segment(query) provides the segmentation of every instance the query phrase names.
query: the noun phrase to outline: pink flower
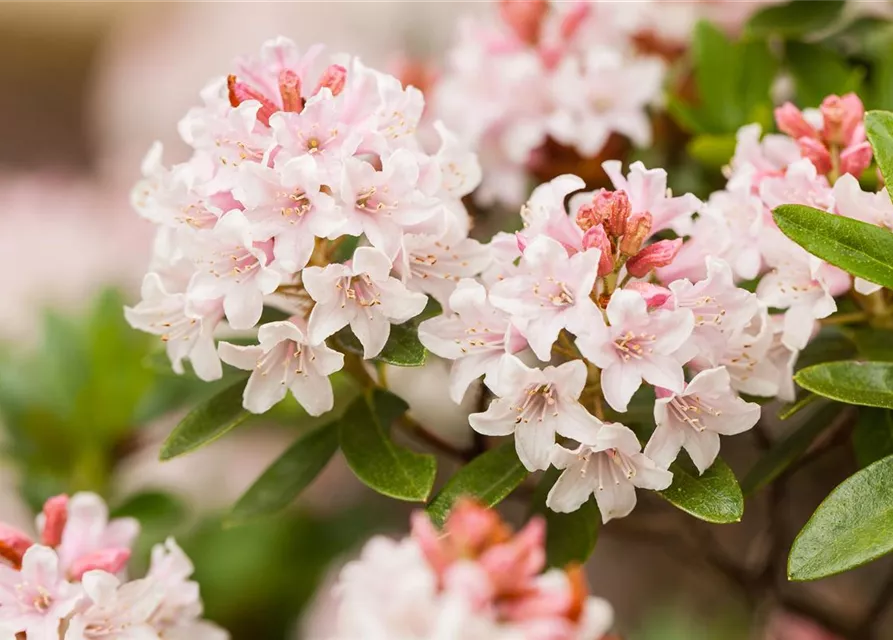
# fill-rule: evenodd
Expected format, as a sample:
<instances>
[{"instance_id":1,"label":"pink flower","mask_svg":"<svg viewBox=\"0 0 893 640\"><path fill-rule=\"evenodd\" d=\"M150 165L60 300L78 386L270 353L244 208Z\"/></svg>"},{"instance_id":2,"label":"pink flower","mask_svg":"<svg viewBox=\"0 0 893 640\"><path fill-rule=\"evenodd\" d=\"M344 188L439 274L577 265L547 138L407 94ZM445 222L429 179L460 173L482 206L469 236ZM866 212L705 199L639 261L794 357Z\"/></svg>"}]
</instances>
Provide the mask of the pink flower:
<instances>
[{"instance_id":1,"label":"pink flower","mask_svg":"<svg viewBox=\"0 0 893 640\"><path fill-rule=\"evenodd\" d=\"M147 579L123 583L114 576L103 571L92 571L83 576L83 588L87 601L73 617L64 636L65 640L90 640L94 639L121 640L132 640L157 638L157 632L148 621L149 617L161 602L163 595L159 585Z\"/></svg>"},{"instance_id":2,"label":"pink flower","mask_svg":"<svg viewBox=\"0 0 893 640\"><path fill-rule=\"evenodd\" d=\"M318 416L332 409L334 402L333 390L328 376L343 368L343 355L331 349L323 342L315 345L308 343L306 322L298 317L285 321L263 324L258 331L259 346L241 346L223 342L219 346L220 355L224 362L241 369L252 372L244 391L244 407L254 413L264 413L284 398L289 390L300 404L311 416Z\"/></svg>"},{"instance_id":3,"label":"pink flower","mask_svg":"<svg viewBox=\"0 0 893 640\"><path fill-rule=\"evenodd\" d=\"M421 313L427 303L427 297L422 294L409 291L400 281L390 276L391 262L383 252L370 247L362 247L356 250L351 264L330 264L324 268L314 267L304 269L303 284L316 303L309 316L308 337L310 344L318 344L348 324L363 346L365 359L372 358L380 353L390 334L390 323L400 324Z\"/></svg>"},{"instance_id":4,"label":"pink flower","mask_svg":"<svg viewBox=\"0 0 893 640\"><path fill-rule=\"evenodd\" d=\"M758 188L763 178L769 176L780 176L789 165L800 159L800 150L796 142L786 135L772 134L761 137L761 127L757 124L751 124L740 128L737 133L737 143L734 155L730 163L733 177L745 173L750 176L754 190Z\"/></svg>"},{"instance_id":5,"label":"pink flower","mask_svg":"<svg viewBox=\"0 0 893 640\"><path fill-rule=\"evenodd\" d=\"M762 231L767 225L772 226L771 217L759 196L752 193L752 180L749 172L743 172L728 182L725 190L714 192L700 214L725 223L730 240L714 248L713 255L728 262L737 277L745 280L756 279L762 268L762 257L760 249ZM704 229L696 220L692 229L692 236Z\"/></svg>"},{"instance_id":6,"label":"pink flower","mask_svg":"<svg viewBox=\"0 0 893 640\"><path fill-rule=\"evenodd\" d=\"M563 328L584 322L590 316L597 313L595 305L590 297L597 276L600 254L599 250L591 249L568 257L566 250L552 238L540 236L525 248L517 273L493 285L490 290L490 299L493 305L512 315L522 333L539 359L545 361L550 359L552 346Z\"/></svg>"},{"instance_id":7,"label":"pink flower","mask_svg":"<svg viewBox=\"0 0 893 640\"><path fill-rule=\"evenodd\" d=\"M658 389L654 412L656 428L643 452L658 464L666 468L675 460L681 448L685 448L697 468L702 473L714 463L720 448L720 435L736 435L753 427L759 419L761 410L758 404L745 402L732 390L729 373L723 366L699 372L685 387L682 393L676 394Z\"/></svg>"},{"instance_id":8,"label":"pink flower","mask_svg":"<svg viewBox=\"0 0 893 640\"><path fill-rule=\"evenodd\" d=\"M29 640L59 640L59 631L62 620L71 614L81 596L81 586L69 583L65 578L59 559L52 549L39 545L33 545L23 555L21 572L0 563L0 625L12 629L14 633L25 633Z\"/></svg>"},{"instance_id":9,"label":"pink flower","mask_svg":"<svg viewBox=\"0 0 893 640\"><path fill-rule=\"evenodd\" d=\"M437 355L454 361L450 373L450 395L454 402L460 403L470 383L482 375L491 378L495 375L503 359L524 349L528 344L512 323L509 315L493 306L489 301L486 289L474 280L461 280L449 299L449 309L454 313L433 318L420 323L418 331L419 338L425 347Z\"/></svg>"},{"instance_id":10,"label":"pink flower","mask_svg":"<svg viewBox=\"0 0 893 640\"><path fill-rule=\"evenodd\" d=\"M663 490L671 485L673 474L641 452L641 447L635 435L629 428L617 423L604 423L591 439L583 440L576 449L570 450L558 445L553 449L551 462L563 472L547 496L547 506L554 511L565 513L579 509L591 496L595 496L604 524L612 519L626 517L636 506L636 488Z\"/></svg>"},{"instance_id":11,"label":"pink flower","mask_svg":"<svg viewBox=\"0 0 893 640\"><path fill-rule=\"evenodd\" d=\"M521 208L521 215L525 228L518 234L522 241L523 246L527 246L537 238L543 236L550 237L564 246L569 255L583 250L583 230L568 213L565 207L565 200L568 195L584 188L586 183L577 176L566 174L536 187L525 205Z\"/></svg>"},{"instance_id":12,"label":"pink flower","mask_svg":"<svg viewBox=\"0 0 893 640\"><path fill-rule=\"evenodd\" d=\"M694 323L692 312L686 309L648 311L644 298L636 291L618 290L611 297L606 313L610 325L605 325L598 315L572 329L577 336L576 344L584 356L602 370L601 383L605 399L616 411L625 412L630 399L644 380L648 383L681 392L684 381L680 349L692 334Z\"/></svg>"},{"instance_id":13,"label":"pink flower","mask_svg":"<svg viewBox=\"0 0 893 640\"><path fill-rule=\"evenodd\" d=\"M811 206L823 210L829 210L833 208L833 194L826 178L818 174L815 166L808 159L801 159L789 165L784 175L780 177L767 177L760 183L759 194L766 206L772 209L783 204L799 204Z\"/></svg>"},{"instance_id":14,"label":"pink flower","mask_svg":"<svg viewBox=\"0 0 893 640\"><path fill-rule=\"evenodd\" d=\"M530 471L548 468L550 451L554 444L556 433L579 440L589 437L599 428L599 421L577 401L586 382L587 373L584 363L578 360L543 369L529 368L516 358L509 356L502 359L498 371L488 379L487 383L496 396L485 413L472 414L468 419L473 429L485 435L500 436L514 434L516 447L520 460Z\"/></svg>"}]
</instances>

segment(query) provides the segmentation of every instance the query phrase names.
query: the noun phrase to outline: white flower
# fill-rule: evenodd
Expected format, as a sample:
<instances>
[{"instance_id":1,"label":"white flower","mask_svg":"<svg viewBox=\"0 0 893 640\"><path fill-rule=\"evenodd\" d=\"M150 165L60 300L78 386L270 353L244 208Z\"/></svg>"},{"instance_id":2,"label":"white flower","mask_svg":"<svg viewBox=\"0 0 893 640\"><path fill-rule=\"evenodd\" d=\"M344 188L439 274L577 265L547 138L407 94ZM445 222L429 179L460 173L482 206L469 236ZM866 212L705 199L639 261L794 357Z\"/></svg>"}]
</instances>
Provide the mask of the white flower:
<instances>
[{"instance_id":1,"label":"white flower","mask_svg":"<svg viewBox=\"0 0 893 640\"><path fill-rule=\"evenodd\" d=\"M685 448L697 468L702 473L711 466L719 453L720 445L719 435L735 435L750 429L760 419L760 405L743 401L731 388L730 374L723 366L699 372L681 393L675 394L658 389L654 412L656 428L645 448L645 454L659 464L666 467L675 460L681 448Z\"/></svg>"},{"instance_id":2,"label":"white flower","mask_svg":"<svg viewBox=\"0 0 893 640\"><path fill-rule=\"evenodd\" d=\"M305 269L302 283L316 303L311 312L308 325L308 336L310 344L318 344L348 324L364 348L364 357L368 359L379 354L390 336L390 323L400 324L419 314L427 304L427 297L419 293L411 292L398 280L390 276L391 262L385 254L374 248L362 247L356 250L351 264L330 264L324 268L312 267Z\"/></svg>"},{"instance_id":3,"label":"white flower","mask_svg":"<svg viewBox=\"0 0 893 640\"><path fill-rule=\"evenodd\" d=\"M663 490L671 485L673 474L660 466L641 452L641 447L634 433L625 426L615 423L604 423L591 439L582 441L576 449L570 450L558 445L553 448L551 460L553 465L564 470L547 496L547 506L554 511L567 513L578 509L594 494L604 523L614 518L626 517L636 506L636 488Z\"/></svg>"},{"instance_id":4,"label":"white flower","mask_svg":"<svg viewBox=\"0 0 893 640\"><path fill-rule=\"evenodd\" d=\"M548 468L550 452L555 442L555 432L579 441L592 437L601 423L585 409L578 400L586 382L587 373L585 364L580 360L571 361L557 367L529 368L514 356L503 357L496 375L488 377L487 384L496 395L486 412L469 415L471 427L483 435L499 436L514 434L517 453L522 463L531 471Z\"/></svg>"},{"instance_id":5,"label":"white flower","mask_svg":"<svg viewBox=\"0 0 893 640\"><path fill-rule=\"evenodd\" d=\"M159 637L157 631L149 622L149 618L159 605L164 596L161 586L149 579L136 580L122 584L118 578L103 571L89 571L83 577L82 582L85 594L89 600L89 605L73 617L64 636L65 640L155 640Z\"/></svg>"},{"instance_id":6,"label":"white flower","mask_svg":"<svg viewBox=\"0 0 893 640\"><path fill-rule=\"evenodd\" d=\"M334 401L332 386L328 376L343 367L343 355L322 343L313 345L308 342L305 322L297 318L285 321L268 323L259 328L257 346L240 346L224 342L219 347L221 359L232 366L252 372L244 391L244 407L254 413L264 413L285 397L289 389L301 406L312 416L318 416L332 409Z\"/></svg>"}]
</instances>

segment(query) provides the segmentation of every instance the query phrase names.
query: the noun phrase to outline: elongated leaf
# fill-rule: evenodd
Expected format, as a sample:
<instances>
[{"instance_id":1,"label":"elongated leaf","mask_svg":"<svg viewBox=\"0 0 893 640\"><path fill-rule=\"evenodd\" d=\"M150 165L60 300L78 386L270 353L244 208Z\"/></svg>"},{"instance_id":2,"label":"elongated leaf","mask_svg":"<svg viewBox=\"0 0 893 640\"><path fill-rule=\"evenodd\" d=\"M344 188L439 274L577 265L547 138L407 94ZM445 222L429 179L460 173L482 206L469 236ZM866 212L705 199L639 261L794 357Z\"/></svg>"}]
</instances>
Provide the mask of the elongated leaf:
<instances>
[{"instance_id":1,"label":"elongated leaf","mask_svg":"<svg viewBox=\"0 0 893 640\"><path fill-rule=\"evenodd\" d=\"M524 481L529 474L518 458L513 440L509 440L495 448L483 453L459 470L444 486L432 500L427 508L428 513L435 524L440 525L444 522L456 500L463 496L472 497L490 508L499 503Z\"/></svg>"},{"instance_id":2,"label":"elongated leaf","mask_svg":"<svg viewBox=\"0 0 893 640\"><path fill-rule=\"evenodd\" d=\"M743 495L733 472L720 457L701 477L691 462L682 457L669 468L674 474L673 484L667 489L658 493L666 500L680 509L699 519L714 523L731 523L740 521L744 510Z\"/></svg>"},{"instance_id":3,"label":"elongated leaf","mask_svg":"<svg viewBox=\"0 0 893 640\"><path fill-rule=\"evenodd\" d=\"M427 352L419 340L416 324L410 322L400 325L391 325L390 336L381 353L371 360L397 366L411 367L422 366L426 362ZM349 328L345 328L336 334L335 339L346 351L363 355L363 346Z\"/></svg>"},{"instance_id":4,"label":"elongated leaf","mask_svg":"<svg viewBox=\"0 0 893 640\"><path fill-rule=\"evenodd\" d=\"M842 405L836 404L816 412L804 423L786 437L776 442L770 449L753 467L741 483L742 492L746 495L750 495L772 482L797 459L805 453L820 434L833 424L835 418L842 409Z\"/></svg>"},{"instance_id":5,"label":"elongated leaf","mask_svg":"<svg viewBox=\"0 0 893 640\"><path fill-rule=\"evenodd\" d=\"M861 221L799 205L784 205L775 209L774 216L779 227L785 234L812 254L855 275L889 288L893 288L893 262L890 258L893 254L893 232Z\"/></svg>"},{"instance_id":6,"label":"elongated leaf","mask_svg":"<svg viewBox=\"0 0 893 640\"><path fill-rule=\"evenodd\" d=\"M742 121L744 104L739 99L738 82L743 62L736 47L720 29L706 21L701 21L696 26L692 48L695 61L695 73L704 113L715 130L731 132Z\"/></svg>"},{"instance_id":7,"label":"elongated leaf","mask_svg":"<svg viewBox=\"0 0 893 640\"><path fill-rule=\"evenodd\" d=\"M821 504L794 541L788 561L788 575L791 580L804 581L827 577L865 564L893 550L893 492L889 491L893 483L893 456L883 459L859 471L835 488Z\"/></svg>"},{"instance_id":8,"label":"elongated leaf","mask_svg":"<svg viewBox=\"0 0 893 640\"><path fill-rule=\"evenodd\" d=\"M188 413L185 417L174 429L162 445L160 459L164 461L192 451L212 442L245 421L250 415L242 406L242 396L248 379L241 379L211 398L201 403Z\"/></svg>"},{"instance_id":9,"label":"elongated leaf","mask_svg":"<svg viewBox=\"0 0 893 640\"><path fill-rule=\"evenodd\" d=\"M712 168L720 168L728 163L733 156L736 144L736 138L731 134L703 134L695 137L689 142L686 148L689 155L705 166Z\"/></svg>"},{"instance_id":10,"label":"elongated leaf","mask_svg":"<svg viewBox=\"0 0 893 640\"><path fill-rule=\"evenodd\" d=\"M253 517L275 513L289 505L317 476L327 464L338 448L338 428L332 424L326 424L303 435L284 452L276 461L271 464L238 501L233 509L231 516L231 521L243 521Z\"/></svg>"},{"instance_id":11,"label":"elongated leaf","mask_svg":"<svg viewBox=\"0 0 893 640\"><path fill-rule=\"evenodd\" d=\"M845 2L838 0L794 0L785 4L767 7L753 14L745 28L747 35L763 37L770 35L776 35L784 37L794 37L814 32L832 26L842 11Z\"/></svg>"},{"instance_id":12,"label":"elongated leaf","mask_svg":"<svg viewBox=\"0 0 893 640\"><path fill-rule=\"evenodd\" d=\"M187 514L187 508L180 499L170 494L156 491L147 491L130 496L126 501L111 511L110 518L132 517L140 521L141 527L167 528L169 531L179 524Z\"/></svg>"},{"instance_id":13,"label":"elongated leaf","mask_svg":"<svg viewBox=\"0 0 893 640\"><path fill-rule=\"evenodd\" d=\"M393 442L390 436L390 427L407 409L406 403L395 395L383 390L378 389L356 399L347 410L338 423L340 445L348 464L359 479L372 489L393 498L410 501L425 501L429 496L436 475L436 460L433 455L416 453Z\"/></svg>"},{"instance_id":14,"label":"elongated leaf","mask_svg":"<svg viewBox=\"0 0 893 640\"><path fill-rule=\"evenodd\" d=\"M893 363L843 361L825 363L808 367L795 374L794 379L803 388L825 397L845 403L859 405L893 409Z\"/></svg>"},{"instance_id":15,"label":"elongated leaf","mask_svg":"<svg viewBox=\"0 0 893 640\"><path fill-rule=\"evenodd\" d=\"M562 472L552 466L543 475L534 494L532 502L532 514L544 517L546 524L546 549L547 563L553 567L564 567L572 563L582 564L588 559L596 545L602 518L593 496L577 511L570 513L557 513L546 507L546 500L549 492Z\"/></svg>"},{"instance_id":16,"label":"elongated leaf","mask_svg":"<svg viewBox=\"0 0 893 640\"><path fill-rule=\"evenodd\" d=\"M876 461L893 454L893 411L866 407L860 409L853 436L853 444L859 466L866 467Z\"/></svg>"},{"instance_id":17,"label":"elongated leaf","mask_svg":"<svg viewBox=\"0 0 893 640\"><path fill-rule=\"evenodd\" d=\"M781 420L787 420L800 412L807 407L821 398L821 397L811 393L808 393L795 402L784 406L778 413L778 418Z\"/></svg>"},{"instance_id":18,"label":"elongated leaf","mask_svg":"<svg viewBox=\"0 0 893 640\"><path fill-rule=\"evenodd\" d=\"M858 90L864 75L864 68L851 68L840 54L833 50L819 45L795 41L786 43L786 55L789 69L794 79L798 103L802 106L818 106L824 97L830 94L842 95L849 92Z\"/></svg>"},{"instance_id":19,"label":"elongated leaf","mask_svg":"<svg viewBox=\"0 0 893 640\"><path fill-rule=\"evenodd\" d=\"M857 327L847 332L855 345L860 357L872 361L893 362L893 331L869 327Z\"/></svg>"},{"instance_id":20,"label":"elongated leaf","mask_svg":"<svg viewBox=\"0 0 893 640\"><path fill-rule=\"evenodd\" d=\"M874 158L884 178L888 194L893 199L893 113L886 111L869 111L865 117L866 134L874 152Z\"/></svg>"}]
</instances>

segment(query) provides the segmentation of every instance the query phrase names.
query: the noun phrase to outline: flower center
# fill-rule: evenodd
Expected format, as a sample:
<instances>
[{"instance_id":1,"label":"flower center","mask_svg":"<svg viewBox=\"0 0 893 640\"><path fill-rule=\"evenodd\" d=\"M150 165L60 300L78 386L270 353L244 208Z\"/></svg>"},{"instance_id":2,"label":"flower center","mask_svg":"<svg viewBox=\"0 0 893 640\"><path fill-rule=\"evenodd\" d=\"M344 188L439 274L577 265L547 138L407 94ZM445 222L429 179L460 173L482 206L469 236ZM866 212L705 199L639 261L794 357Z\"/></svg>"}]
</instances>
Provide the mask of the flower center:
<instances>
[{"instance_id":1,"label":"flower center","mask_svg":"<svg viewBox=\"0 0 893 640\"><path fill-rule=\"evenodd\" d=\"M573 293L564 282L555 280L551 277L548 277L546 287L538 282L534 285L533 292L535 296L543 300L553 307L564 307L571 306L575 303L575 298Z\"/></svg>"},{"instance_id":2,"label":"flower center","mask_svg":"<svg viewBox=\"0 0 893 640\"><path fill-rule=\"evenodd\" d=\"M552 383L530 385L525 389L521 403L511 407L518 415L514 423L528 423L532 420L543 422L547 415L558 416L558 403L554 387Z\"/></svg>"},{"instance_id":3,"label":"flower center","mask_svg":"<svg viewBox=\"0 0 893 640\"><path fill-rule=\"evenodd\" d=\"M705 431L707 427L702 421L701 417L705 414L709 416L718 417L722 415L722 411L715 409L702 401L698 396L686 397L675 396L669 403L669 408L678 419L687 424L693 429L699 432Z\"/></svg>"},{"instance_id":4,"label":"flower center","mask_svg":"<svg viewBox=\"0 0 893 640\"><path fill-rule=\"evenodd\" d=\"M280 207L280 214L287 219L293 224L309 212L312 208L312 204L304 191L300 189L296 189L291 193L279 193L279 197L287 200L287 205Z\"/></svg>"},{"instance_id":5,"label":"flower center","mask_svg":"<svg viewBox=\"0 0 893 640\"><path fill-rule=\"evenodd\" d=\"M656 339L656 335L643 333L637 334L631 331L627 332L615 338L614 342L617 352L624 361L628 361L632 359L641 359L654 351L650 346Z\"/></svg>"}]
</instances>

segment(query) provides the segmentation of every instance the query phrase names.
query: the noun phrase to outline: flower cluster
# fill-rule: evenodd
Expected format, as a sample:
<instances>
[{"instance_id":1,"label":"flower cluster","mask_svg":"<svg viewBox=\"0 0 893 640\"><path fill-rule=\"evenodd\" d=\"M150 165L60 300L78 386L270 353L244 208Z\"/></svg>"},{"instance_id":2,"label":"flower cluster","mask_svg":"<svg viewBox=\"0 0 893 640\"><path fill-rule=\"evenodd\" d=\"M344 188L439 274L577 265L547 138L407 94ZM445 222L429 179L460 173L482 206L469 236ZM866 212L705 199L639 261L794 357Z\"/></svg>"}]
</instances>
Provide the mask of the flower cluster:
<instances>
[{"instance_id":1,"label":"flower cluster","mask_svg":"<svg viewBox=\"0 0 893 640\"><path fill-rule=\"evenodd\" d=\"M180 122L180 135L194 150L188 161L166 169L160 162L160 148L153 148L144 162L144 179L133 191L133 204L140 213L159 227L151 268L143 283L141 303L125 311L132 326L163 337L174 369L181 373L186 358L200 378L210 380L222 376L221 360L253 372L245 392L245 408L263 413L291 391L308 412L316 416L332 408L333 396L328 376L343 366L343 355L326 346L325 340L349 324L369 359L382 352L392 327L421 313L430 295L446 305L458 279L476 275L489 264L489 250L467 237L469 221L460 199L476 187L481 175L475 156L462 150L452 135L439 124L440 148L426 153L415 133L424 105L421 93L413 87L403 88L397 79L364 67L357 59L337 58L324 65L318 45L301 54L290 41L281 38L265 44L259 57L238 61L233 75L213 81L203 92L204 105L194 109ZM258 345L215 344L215 330L224 320L233 331L258 327ZM264 321L264 307L280 310L284 319Z\"/></svg>"},{"instance_id":2,"label":"flower cluster","mask_svg":"<svg viewBox=\"0 0 893 640\"><path fill-rule=\"evenodd\" d=\"M202 607L197 584L188 579L193 571L192 564L172 538L153 548L150 567L145 578L128 581L125 573L132 545L139 531L139 524L131 518L109 519L107 506L96 494L80 493L69 498L63 495L49 499L37 519L38 543L26 534L6 525L0 527L0 638L34 640L153 639L226 640L229 634L201 618Z\"/></svg>"},{"instance_id":3,"label":"flower cluster","mask_svg":"<svg viewBox=\"0 0 893 640\"><path fill-rule=\"evenodd\" d=\"M461 638L467 640L599 640L608 632L613 620L612 608L603 600L588 595L584 576L579 567L545 570L545 524L541 518L533 518L522 530L514 534L496 513L467 500L456 504L440 533L424 513L414 514L412 536L398 542L381 536L368 542L360 558L344 567L334 593L338 601L338 638L393 639Z\"/></svg>"},{"instance_id":4,"label":"flower cluster","mask_svg":"<svg viewBox=\"0 0 893 640\"><path fill-rule=\"evenodd\" d=\"M647 107L659 98L665 69L658 57L638 55L633 37L634 21L629 21L631 7L591 2L550 2L546 0L501 0L498 20L490 22L464 22L456 45L450 53L447 68L433 92L433 111L479 151L485 169L482 187L475 195L483 203L498 202L517 207L528 193L528 171L537 164L549 139L586 157L598 156L613 134L627 138L638 146L648 146L652 133Z\"/></svg>"},{"instance_id":5,"label":"flower cluster","mask_svg":"<svg viewBox=\"0 0 893 640\"><path fill-rule=\"evenodd\" d=\"M764 305L751 293L735 286L731 266L714 256L710 245L688 238L703 204L691 194L675 197L667 190L666 172L635 163L624 177L616 161L603 165L617 190L582 194L583 180L567 174L537 188L521 212L525 229L514 236L500 233L493 241L493 264L478 281L463 280L452 295L448 314L424 321L419 328L420 339L434 353L453 360L451 392L458 402L470 382L480 375L494 397L486 411L469 416L473 429L490 436L514 435L518 457L529 470L543 470L552 465L564 471L549 495L547 505L558 511L575 511L594 494L604 520L627 515L636 506L635 488L666 489L673 478L668 468L683 447L701 472L710 467L719 452L719 436L736 434L753 427L760 415L759 405L741 400L740 392L773 397L779 393L788 360L770 355L775 334ZM620 422L642 385L654 391L653 411L656 427L643 452L638 435ZM577 442L565 448L557 436Z\"/></svg>"}]
</instances>

